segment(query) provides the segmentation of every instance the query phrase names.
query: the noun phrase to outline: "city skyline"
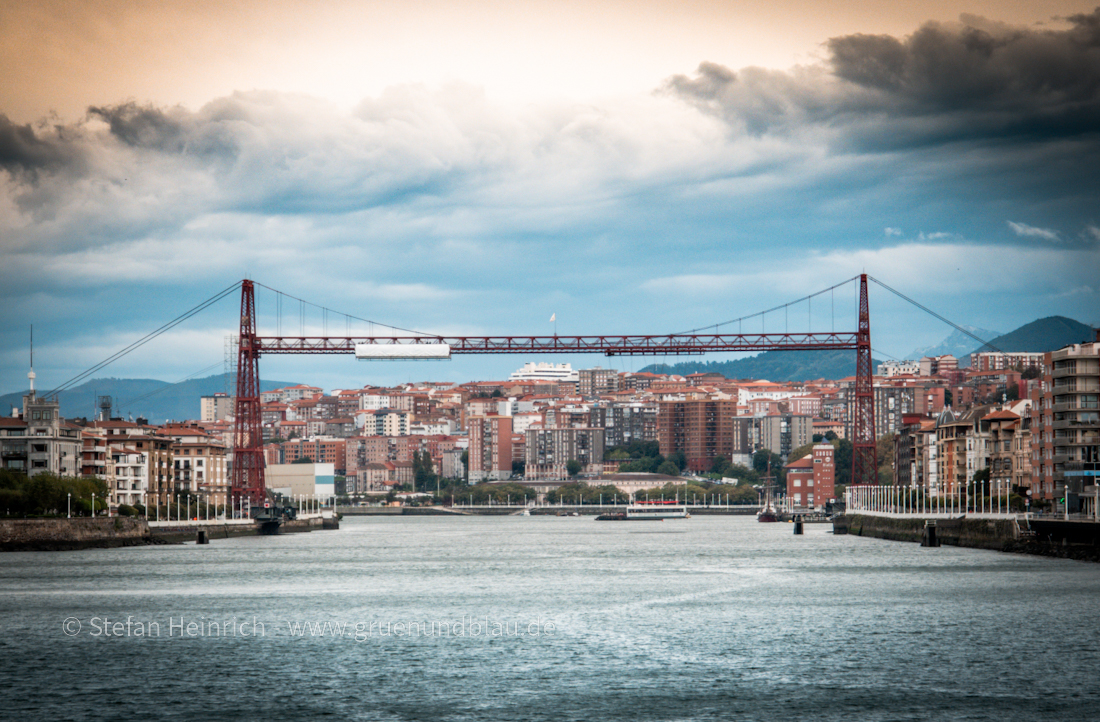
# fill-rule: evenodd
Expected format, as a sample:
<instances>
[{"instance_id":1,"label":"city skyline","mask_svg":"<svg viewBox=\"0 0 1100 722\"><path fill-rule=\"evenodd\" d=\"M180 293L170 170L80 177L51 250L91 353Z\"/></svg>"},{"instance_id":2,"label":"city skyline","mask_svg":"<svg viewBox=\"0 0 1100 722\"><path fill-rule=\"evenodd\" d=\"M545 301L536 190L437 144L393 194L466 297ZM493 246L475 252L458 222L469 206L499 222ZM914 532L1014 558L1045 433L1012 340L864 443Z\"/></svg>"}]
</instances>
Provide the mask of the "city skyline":
<instances>
[{"instance_id":1,"label":"city skyline","mask_svg":"<svg viewBox=\"0 0 1100 722\"><path fill-rule=\"evenodd\" d=\"M0 393L26 388L28 325L35 324L37 389L48 391L245 276L333 309L406 328L453 335L547 335L557 333L670 333L761 311L867 271L958 323L1005 331L1053 314L1099 324L1100 219L1095 210L1100 118L1100 11L1085 3L917 3L894 9L783 3L764 9L733 3L458 4L339 3L305 13L295 4L4 3L0 7L1 56L15 79L0 90L0 234L3 246ZM503 377L527 360L562 361L629 371L666 358L475 357L439 364L362 365L345 358L264 358L261 376L338 386ZM219 363L237 315L234 296L101 374L176 381ZM872 340L877 351L897 357L943 340L953 329L872 288Z\"/></svg>"}]
</instances>

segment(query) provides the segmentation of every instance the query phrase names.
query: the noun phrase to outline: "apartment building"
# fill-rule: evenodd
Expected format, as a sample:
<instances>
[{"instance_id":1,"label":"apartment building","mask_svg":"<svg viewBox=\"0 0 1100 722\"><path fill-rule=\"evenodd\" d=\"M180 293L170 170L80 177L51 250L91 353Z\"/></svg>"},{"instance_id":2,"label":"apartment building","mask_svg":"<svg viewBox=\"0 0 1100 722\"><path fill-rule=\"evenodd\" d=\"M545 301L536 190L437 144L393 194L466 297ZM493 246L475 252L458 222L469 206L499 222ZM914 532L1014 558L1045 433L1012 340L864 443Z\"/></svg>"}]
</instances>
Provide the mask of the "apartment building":
<instances>
[{"instance_id":1,"label":"apartment building","mask_svg":"<svg viewBox=\"0 0 1100 722\"><path fill-rule=\"evenodd\" d=\"M580 395L587 398L591 398L618 391L619 374L615 370L596 367L589 369L582 369L578 371L578 381L577 390Z\"/></svg>"},{"instance_id":2,"label":"apartment building","mask_svg":"<svg viewBox=\"0 0 1100 722\"><path fill-rule=\"evenodd\" d=\"M1031 394L1031 461L1034 493L1046 499L1065 498L1069 513L1081 510L1081 498L1088 488L1094 487L1100 474L1100 331L1095 342L1073 345L1045 354L1041 368L1042 378L1041 388Z\"/></svg>"},{"instance_id":3,"label":"apartment building","mask_svg":"<svg viewBox=\"0 0 1100 722\"><path fill-rule=\"evenodd\" d=\"M599 428L576 428L552 427L541 429L528 429L526 436L526 466L525 476L528 481L538 479L564 479L568 477L567 463L572 459L578 462L586 469L593 469L602 464L605 449L604 430ZM471 462L473 457L471 450Z\"/></svg>"},{"instance_id":4,"label":"apartment building","mask_svg":"<svg viewBox=\"0 0 1100 722\"><path fill-rule=\"evenodd\" d=\"M144 456L146 465L146 503L152 504L166 505L176 491L174 484L174 467L172 450L173 438L163 433L162 428L114 419L107 421L96 421L89 424L91 428L100 429L105 433L108 445L112 451L116 449L128 449Z\"/></svg>"},{"instance_id":5,"label":"apartment building","mask_svg":"<svg viewBox=\"0 0 1100 722\"><path fill-rule=\"evenodd\" d=\"M315 464L333 464L336 475L345 475L347 455L346 448L347 440L327 437L317 437L304 439L292 439L279 444L279 458L278 463L285 464L295 463L307 457Z\"/></svg>"},{"instance_id":6,"label":"apartment building","mask_svg":"<svg viewBox=\"0 0 1100 722\"><path fill-rule=\"evenodd\" d=\"M652 403L633 402L629 403L601 403L593 405L588 411L585 426L604 429L604 443L607 448L627 445L635 441L647 441L658 440L657 423L659 409L657 404Z\"/></svg>"},{"instance_id":7,"label":"apartment building","mask_svg":"<svg viewBox=\"0 0 1100 722\"><path fill-rule=\"evenodd\" d=\"M986 468L989 464L988 441L988 423L983 425L982 421L993 407L984 404L964 412L945 411L938 417L936 427L936 439L939 483L943 492L953 494L959 491L965 493L976 471Z\"/></svg>"},{"instance_id":8,"label":"apartment building","mask_svg":"<svg viewBox=\"0 0 1100 722\"><path fill-rule=\"evenodd\" d=\"M684 452L688 468L699 473L709 470L717 456L731 457L733 449L733 419L736 413L737 402L732 400L715 401L704 399L659 402L657 424L660 453L666 457L676 452Z\"/></svg>"},{"instance_id":9,"label":"apartment building","mask_svg":"<svg viewBox=\"0 0 1100 722\"><path fill-rule=\"evenodd\" d=\"M227 449L220 439L196 427L166 426L163 432L173 438L171 449L173 457L173 478L175 490L179 493L195 494L211 504L227 504L229 499L229 486Z\"/></svg>"},{"instance_id":10,"label":"apartment building","mask_svg":"<svg viewBox=\"0 0 1100 722\"><path fill-rule=\"evenodd\" d=\"M472 416L467 419L467 431L469 442L469 479L471 483L484 480L505 480L511 477L512 471L512 420L510 416Z\"/></svg>"},{"instance_id":11,"label":"apartment building","mask_svg":"<svg viewBox=\"0 0 1100 722\"><path fill-rule=\"evenodd\" d=\"M969 355L970 368L975 371L1017 370L1021 371L1030 367L1038 367L1043 363L1045 354L1040 352L982 352Z\"/></svg>"},{"instance_id":12,"label":"apartment building","mask_svg":"<svg viewBox=\"0 0 1100 722\"><path fill-rule=\"evenodd\" d=\"M200 419L204 422L223 421L234 415L235 411L234 406L235 398L225 393L217 393L210 396L200 396Z\"/></svg>"},{"instance_id":13,"label":"apartment building","mask_svg":"<svg viewBox=\"0 0 1100 722\"><path fill-rule=\"evenodd\" d=\"M986 415L982 421L988 425L990 437L987 446L989 454L990 486L993 493L1007 494L1019 489L1026 489L1030 487L1031 477L1030 454L1030 403L1026 403L1021 415L1007 409L998 409Z\"/></svg>"}]
</instances>

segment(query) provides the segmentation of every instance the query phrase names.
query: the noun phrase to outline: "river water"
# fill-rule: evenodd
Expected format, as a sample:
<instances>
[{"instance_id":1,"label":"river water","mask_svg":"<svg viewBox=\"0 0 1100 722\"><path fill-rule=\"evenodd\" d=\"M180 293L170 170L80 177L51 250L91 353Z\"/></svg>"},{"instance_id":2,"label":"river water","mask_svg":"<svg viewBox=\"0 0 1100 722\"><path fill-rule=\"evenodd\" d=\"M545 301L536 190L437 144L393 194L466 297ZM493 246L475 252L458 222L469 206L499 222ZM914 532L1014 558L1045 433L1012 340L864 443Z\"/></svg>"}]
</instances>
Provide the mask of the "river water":
<instances>
[{"instance_id":1,"label":"river water","mask_svg":"<svg viewBox=\"0 0 1100 722\"><path fill-rule=\"evenodd\" d=\"M850 719L873 720L1029 720L1100 719L1100 633L1094 611L1100 601L1100 564L830 535L828 525L807 525L805 536L794 536L790 524L760 524L748 517L708 517L642 523L603 523L584 517L346 517L339 531L213 541L209 546L183 545L56 553L10 553L0 557L0 679L4 679L0 716L11 719L76 719L605 720Z\"/></svg>"}]
</instances>

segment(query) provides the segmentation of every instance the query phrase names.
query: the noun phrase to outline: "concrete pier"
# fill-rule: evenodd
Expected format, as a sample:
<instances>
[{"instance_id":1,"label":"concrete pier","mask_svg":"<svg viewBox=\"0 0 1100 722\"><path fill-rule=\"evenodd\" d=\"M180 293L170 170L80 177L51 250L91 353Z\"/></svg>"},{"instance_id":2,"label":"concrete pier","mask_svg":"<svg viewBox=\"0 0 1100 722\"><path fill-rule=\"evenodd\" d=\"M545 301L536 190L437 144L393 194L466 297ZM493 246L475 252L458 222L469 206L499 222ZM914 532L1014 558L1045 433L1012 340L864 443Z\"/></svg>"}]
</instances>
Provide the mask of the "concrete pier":
<instances>
[{"instance_id":1,"label":"concrete pier","mask_svg":"<svg viewBox=\"0 0 1100 722\"><path fill-rule=\"evenodd\" d=\"M945 545L1060 557L1100 563L1100 523L1085 520L1073 521L1028 518L992 519L962 517L935 520L934 532L935 544L925 544L929 538L926 520L918 517L906 518L851 514L834 519L834 534L848 534L889 540L914 542L930 547Z\"/></svg>"}]
</instances>

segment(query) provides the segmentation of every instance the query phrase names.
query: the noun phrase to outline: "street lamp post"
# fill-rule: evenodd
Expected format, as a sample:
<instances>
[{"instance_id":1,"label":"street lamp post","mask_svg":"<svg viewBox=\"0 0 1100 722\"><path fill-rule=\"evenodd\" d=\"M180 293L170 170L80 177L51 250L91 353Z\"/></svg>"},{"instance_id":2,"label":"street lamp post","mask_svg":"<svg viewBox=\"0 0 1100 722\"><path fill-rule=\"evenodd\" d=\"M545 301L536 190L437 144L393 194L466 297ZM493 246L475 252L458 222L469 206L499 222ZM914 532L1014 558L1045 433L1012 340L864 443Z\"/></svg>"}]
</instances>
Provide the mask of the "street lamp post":
<instances>
[{"instance_id":1,"label":"street lamp post","mask_svg":"<svg viewBox=\"0 0 1100 722\"><path fill-rule=\"evenodd\" d=\"M67 518L71 519L71 491L67 495L68 499L67 500Z\"/></svg>"}]
</instances>

